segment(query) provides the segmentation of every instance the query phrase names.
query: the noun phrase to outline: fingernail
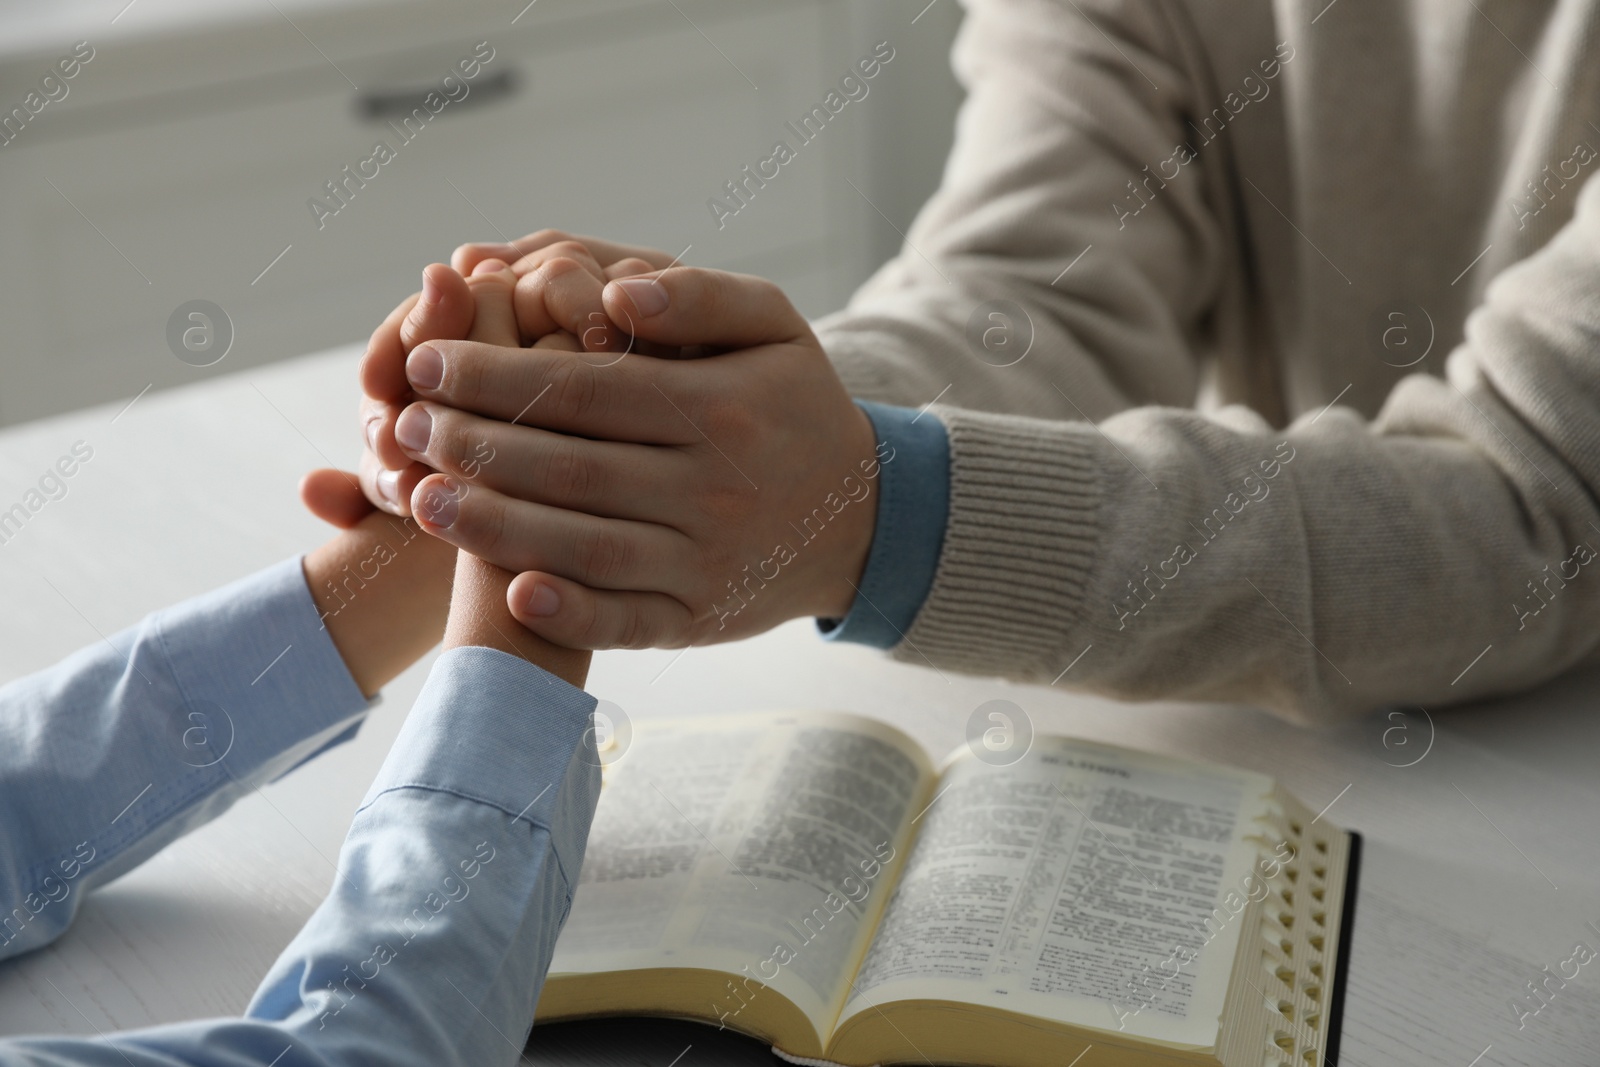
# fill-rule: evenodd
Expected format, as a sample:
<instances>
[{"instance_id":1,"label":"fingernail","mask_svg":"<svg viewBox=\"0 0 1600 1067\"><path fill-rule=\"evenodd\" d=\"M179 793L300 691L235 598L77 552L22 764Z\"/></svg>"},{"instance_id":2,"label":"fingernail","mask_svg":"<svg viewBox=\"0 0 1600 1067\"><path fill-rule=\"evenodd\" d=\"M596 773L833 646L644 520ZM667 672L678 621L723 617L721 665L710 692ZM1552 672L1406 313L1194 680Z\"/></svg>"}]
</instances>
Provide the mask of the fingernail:
<instances>
[{"instance_id":1,"label":"fingernail","mask_svg":"<svg viewBox=\"0 0 1600 1067\"><path fill-rule=\"evenodd\" d=\"M436 484L432 486L423 494L419 515L428 524L441 529L447 529L454 525L459 513L460 486L452 480L445 478L443 486Z\"/></svg>"},{"instance_id":2,"label":"fingernail","mask_svg":"<svg viewBox=\"0 0 1600 1067\"><path fill-rule=\"evenodd\" d=\"M425 406L420 404L414 404L407 407L398 418L394 434L401 446L413 452L420 453L426 452L431 438L432 418Z\"/></svg>"},{"instance_id":3,"label":"fingernail","mask_svg":"<svg viewBox=\"0 0 1600 1067\"><path fill-rule=\"evenodd\" d=\"M364 426L364 435L368 448L375 452L377 448L377 437L378 427L381 420L377 416L368 420Z\"/></svg>"},{"instance_id":4,"label":"fingernail","mask_svg":"<svg viewBox=\"0 0 1600 1067\"><path fill-rule=\"evenodd\" d=\"M474 267L473 275L486 274L507 270L508 268L507 264L500 259L490 258L480 262Z\"/></svg>"},{"instance_id":5,"label":"fingernail","mask_svg":"<svg viewBox=\"0 0 1600 1067\"><path fill-rule=\"evenodd\" d=\"M406 371L408 380L415 388L425 390L435 390L441 385L444 369L444 361L441 353L430 345L425 344L415 347L406 360Z\"/></svg>"},{"instance_id":6,"label":"fingernail","mask_svg":"<svg viewBox=\"0 0 1600 1067\"><path fill-rule=\"evenodd\" d=\"M531 594L526 597L523 604L524 612L529 616L547 617L555 614L560 608L560 598L553 587L539 582Z\"/></svg>"},{"instance_id":7,"label":"fingernail","mask_svg":"<svg viewBox=\"0 0 1600 1067\"><path fill-rule=\"evenodd\" d=\"M396 506L399 504L398 485L399 472L385 469L379 472L374 480L378 493L389 503Z\"/></svg>"},{"instance_id":8,"label":"fingernail","mask_svg":"<svg viewBox=\"0 0 1600 1067\"><path fill-rule=\"evenodd\" d=\"M438 303L442 295L441 289L433 279L429 272L425 270L422 275L422 303L431 304Z\"/></svg>"},{"instance_id":9,"label":"fingernail","mask_svg":"<svg viewBox=\"0 0 1600 1067\"><path fill-rule=\"evenodd\" d=\"M633 278L616 280L609 284L619 287L630 299L640 317L652 317L666 310L669 303L669 297L666 289L658 280L652 279Z\"/></svg>"}]
</instances>

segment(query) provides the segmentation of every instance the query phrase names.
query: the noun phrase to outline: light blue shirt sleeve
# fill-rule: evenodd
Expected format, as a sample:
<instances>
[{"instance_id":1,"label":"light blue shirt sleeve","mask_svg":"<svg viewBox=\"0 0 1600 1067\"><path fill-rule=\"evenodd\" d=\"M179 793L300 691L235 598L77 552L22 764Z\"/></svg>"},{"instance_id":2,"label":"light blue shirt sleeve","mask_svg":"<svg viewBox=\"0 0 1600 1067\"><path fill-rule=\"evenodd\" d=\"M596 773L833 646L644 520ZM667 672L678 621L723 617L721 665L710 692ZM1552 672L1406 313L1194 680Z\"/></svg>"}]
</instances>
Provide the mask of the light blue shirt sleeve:
<instances>
[{"instance_id":1,"label":"light blue shirt sleeve","mask_svg":"<svg viewBox=\"0 0 1600 1067\"><path fill-rule=\"evenodd\" d=\"M272 967L241 1018L175 1024L87 1039L41 1037L0 1040L0 1067L287 1067L380 1064L390 1067L487 1067L516 1064L532 1022L533 1009L576 883L601 781L591 727L592 697L522 660L485 648L464 648L442 655L350 827L330 894ZM92 873L99 859L85 861L73 884ZM336 735L345 722L330 722L323 734ZM291 766L295 757L285 751L276 761Z\"/></svg>"},{"instance_id":2,"label":"light blue shirt sleeve","mask_svg":"<svg viewBox=\"0 0 1600 1067\"><path fill-rule=\"evenodd\" d=\"M369 707L322 625L297 558L162 612L45 670L0 688L0 959L46 945L66 930L87 891L130 870L174 839L224 812L235 800L352 733Z\"/></svg>"},{"instance_id":3,"label":"light blue shirt sleeve","mask_svg":"<svg viewBox=\"0 0 1600 1067\"><path fill-rule=\"evenodd\" d=\"M949 508L949 455L947 430L934 413L857 400L873 424L880 458L878 497L874 538L853 605L841 620L818 619L818 627L826 638L888 649L902 641L931 589L941 554Z\"/></svg>"}]
</instances>

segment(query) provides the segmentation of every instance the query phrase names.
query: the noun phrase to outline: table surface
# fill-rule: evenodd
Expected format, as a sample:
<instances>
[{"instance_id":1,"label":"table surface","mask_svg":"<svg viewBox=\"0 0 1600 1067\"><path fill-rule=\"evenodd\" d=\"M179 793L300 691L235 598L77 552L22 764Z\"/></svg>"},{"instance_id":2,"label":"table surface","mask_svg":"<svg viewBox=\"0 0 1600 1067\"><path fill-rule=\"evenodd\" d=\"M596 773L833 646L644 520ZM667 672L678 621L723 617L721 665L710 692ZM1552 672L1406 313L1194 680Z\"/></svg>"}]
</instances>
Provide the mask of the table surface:
<instances>
[{"instance_id":1,"label":"table surface","mask_svg":"<svg viewBox=\"0 0 1600 1067\"><path fill-rule=\"evenodd\" d=\"M1314 809L1367 838L1344 1029L1343 1064L1571 1064L1600 1062L1600 966L1582 970L1520 1029L1511 1004L1526 996L1526 982L1571 956L1576 942L1599 948L1600 850L1591 818L1600 805L1594 765L1600 750L1600 672L1576 673L1519 698L1429 714L1414 709L1317 732L1293 727L1250 708L1166 703L1130 705L1069 692L1064 686L1025 686L895 663L875 651L820 642L808 622L795 622L752 641L680 652L616 652L596 656L590 689L634 718L792 707L840 708L882 718L905 730L937 757L957 747L972 709L998 696L1020 703L1041 733L1061 733L1249 768L1277 776ZM0 681L30 673L154 610L316 545L328 532L297 505L297 477L312 466L355 463L355 349L347 348L109 405L0 432L0 511L10 506L79 439L95 450L61 499L48 503L0 553ZM431 656L393 683L358 739L270 786L88 900L75 927L57 945L0 966L0 1034L103 1031L241 1011L262 974L329 888L340 843L358 803L426 675ZM762 1046L694 1024L640 1021L541 1027L529 1045L528 1062L618 1064L774 1063Z\"/></svg>"}]
</instances>

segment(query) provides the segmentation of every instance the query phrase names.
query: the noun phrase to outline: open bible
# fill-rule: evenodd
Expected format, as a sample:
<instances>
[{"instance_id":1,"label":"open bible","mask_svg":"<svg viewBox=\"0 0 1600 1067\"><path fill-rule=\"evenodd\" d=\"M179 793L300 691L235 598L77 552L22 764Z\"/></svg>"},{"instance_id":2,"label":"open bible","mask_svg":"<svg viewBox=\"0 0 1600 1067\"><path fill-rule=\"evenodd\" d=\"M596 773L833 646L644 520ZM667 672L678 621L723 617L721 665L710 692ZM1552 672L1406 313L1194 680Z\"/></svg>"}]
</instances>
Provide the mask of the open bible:
<instances>
[{"instance_id":1,"label":"open bible","mask_svg":"<svg viewBox=\"0 0 1600 1067\"><path fill-rule=\"evenodd\" d=\"M995 1067L1064 1067L1093 1045L1093 1064L1321 1065L1336 1039L1342 947L1358 839L1327 824L1266 776L1067 738L1038 738L1017 763L994 767L964 749L938 770L913 740L885 724L853 715L810 712L680 720L636 726L626 753L609 766L578 889L537 1008L538 1023L611 1014L691 1018L754 1036L796 1062L974 1064Z\"/></svg>"}]
</instances>

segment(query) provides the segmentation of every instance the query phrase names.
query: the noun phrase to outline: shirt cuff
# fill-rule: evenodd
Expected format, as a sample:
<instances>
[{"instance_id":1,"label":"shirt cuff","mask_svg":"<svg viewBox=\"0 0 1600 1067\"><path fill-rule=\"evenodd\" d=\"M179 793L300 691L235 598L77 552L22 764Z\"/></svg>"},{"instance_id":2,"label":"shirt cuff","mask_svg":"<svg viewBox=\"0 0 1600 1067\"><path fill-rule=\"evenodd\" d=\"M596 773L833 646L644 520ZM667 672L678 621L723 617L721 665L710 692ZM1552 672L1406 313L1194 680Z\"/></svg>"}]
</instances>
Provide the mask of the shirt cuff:
<instances>
[{"instance_id":1,"label":"shirt cuff","mask_svg":"<svg viewBox=\"0 0 1600 1067\"><path fill-rule=\"evenodd\" d=\"M438 658L389 755L360 807L364 810L386 793L406 789L432 790L483 803L549 832L563 876L572 884L581 864L588 823L578 828L557 813L593 806L598 797L601 762L596 752L592 715L597 702L590 694L517 657L492 649L468 646L447 651Z\"/></svg>"},{"instance_id":2,"label":"shirt cuff","mask_svg":"<svg viewBox=\"0 0 1600 1067\"><path fill-rule=\"evenodd\" d=\"M855 600L844 619L818 619L818 628L826 639L852 642L887 649L903 640L931 588L941 554L949 508L949 449L946 429L938 417L928 412L858 400L857 404L870 418L877 438L880 472L875 534Z\"/></svg>"}]
</instances>

